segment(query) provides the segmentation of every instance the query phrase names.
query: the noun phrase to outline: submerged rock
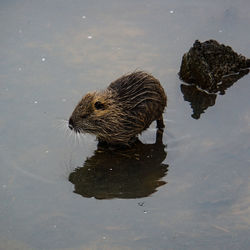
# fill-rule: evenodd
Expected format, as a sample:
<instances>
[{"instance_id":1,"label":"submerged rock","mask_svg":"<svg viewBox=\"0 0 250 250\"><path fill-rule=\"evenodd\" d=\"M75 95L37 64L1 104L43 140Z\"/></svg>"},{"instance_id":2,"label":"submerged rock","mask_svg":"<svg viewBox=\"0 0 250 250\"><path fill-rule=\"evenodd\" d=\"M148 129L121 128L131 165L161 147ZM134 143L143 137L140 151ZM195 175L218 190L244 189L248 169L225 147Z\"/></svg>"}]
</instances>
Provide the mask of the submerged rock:
<instances>
[{"instance_id":1,"label":"submerged rock","mask_svg":"<svg viewBox=\"0 0 250 250\"><path fill-rule=\"evenodd\" d=\"M250 67L250 59L247 59L243 56L234 52L232 48L228 46L221 44L214 40L209 40L202 43L199 41L197 39L189 51L183 55L182 62L179 74L181 79L186 83L193 84L209 92L215 93L224 89L219 85L223 85L223 81L226 80L226 85L230 86L240 78L249 72L248 67Z\"/></svg>"}]
</instances>

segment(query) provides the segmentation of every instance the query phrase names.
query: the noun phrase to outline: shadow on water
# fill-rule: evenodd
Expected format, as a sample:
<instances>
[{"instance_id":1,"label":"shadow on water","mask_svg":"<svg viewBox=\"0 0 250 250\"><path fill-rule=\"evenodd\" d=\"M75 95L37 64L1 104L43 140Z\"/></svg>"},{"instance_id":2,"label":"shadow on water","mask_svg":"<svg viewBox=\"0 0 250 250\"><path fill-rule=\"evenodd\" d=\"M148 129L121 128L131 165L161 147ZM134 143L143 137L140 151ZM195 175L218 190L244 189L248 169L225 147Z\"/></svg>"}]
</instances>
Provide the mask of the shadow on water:
<instances>
[{"instance_id":1,"label":"shadow on water","mask_svg":"<svg viewBox=\"0 0 250 250\"><path fill-rule=\"evenodd\" d=\"M214 106L216 102L217 94L224 95L226 90L232 86L234 84L241 78L247 74L249 73L249 69L246 69L242 70L238 73L232 74L222 77L222 78L221 82L213 92L214 93L210 93L206 91L196 87L195 85L191 84L192 85L181 84L180 88L182 93L184 97L184 100L190 102L190 105L193 110L193 114L191 116L195 119L199 119L202 113L204 113L207 108L211 106Z\"/></svg>"},{"instance_id":2,"label":"shadow on water","mask_svg":"<svg viewBox=\"0 0 250 250\"><path fill-rule=\"evenodd\" d=\"M94 155L86 160L82 167L77 167L69 176L69 181L74 184L75 189L74 192L88 198L93 197L97 199L108 199L121 198L125 199L146 197L157 191L157 188L167 183L161 179L167 174L168 169L168 165L163 163L167 155L165 148L166 147L162 142L162 131L157 130L157 141L153 144L144 144L138 140L133 147L125 149L110 150L110 149L100 147L95 151Z\"/></svg>"}]
</instances>

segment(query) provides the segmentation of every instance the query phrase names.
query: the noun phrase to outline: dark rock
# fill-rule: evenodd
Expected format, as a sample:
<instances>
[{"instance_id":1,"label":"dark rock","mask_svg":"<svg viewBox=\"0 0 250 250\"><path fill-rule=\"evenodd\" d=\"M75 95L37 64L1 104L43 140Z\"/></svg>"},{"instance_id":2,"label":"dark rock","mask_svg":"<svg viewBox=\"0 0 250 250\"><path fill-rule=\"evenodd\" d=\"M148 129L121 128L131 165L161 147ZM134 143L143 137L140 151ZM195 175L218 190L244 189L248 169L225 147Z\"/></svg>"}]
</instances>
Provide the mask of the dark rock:
<instances>
[{"instance_id":1,"label":"dark rock","mask_svg":"<svg viewBox=\"0 0 250 250\"><path fill-rule=\"evenodd\" d=\"M226 85L230 86L236 81L244 75L248 73L248 67L250 67L250 59L247 59L243 56L233 51L231 47L220 44L214 40L209 40L202 43L200 41L196 40L192 48L188 52L183 55L182 62L179 74L181 79L186 83L193 84L201 88L210 92L215 93L221 91L222 87L218 85L222 82L226 76Z\"/></svg>"}]
</instances>

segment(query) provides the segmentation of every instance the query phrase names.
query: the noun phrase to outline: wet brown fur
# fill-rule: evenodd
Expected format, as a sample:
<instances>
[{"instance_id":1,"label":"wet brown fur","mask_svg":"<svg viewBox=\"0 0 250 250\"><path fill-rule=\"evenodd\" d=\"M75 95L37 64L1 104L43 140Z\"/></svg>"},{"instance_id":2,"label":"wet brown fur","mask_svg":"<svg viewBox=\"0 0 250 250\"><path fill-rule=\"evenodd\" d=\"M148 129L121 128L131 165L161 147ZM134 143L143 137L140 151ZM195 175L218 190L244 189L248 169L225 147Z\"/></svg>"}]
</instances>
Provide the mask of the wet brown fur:
<instances>
[{"instance_id":1,"label":"wet brown fur","mask_svg":"<svg viewBox=\"0 0 250 250\"><path fill-rule=\"evenodd\" d=\"M125 75L110 84L107 89L99 92L91 92L86 94L78 104L72 114L69 121L70 127L76 132L81 133L90 133L96 135L98 140L110 144L114 144L127 145L131 143L137 135L148 128L152 122L156 120L158 129L164 127L162 116L167 102L167 98L163 89L158 80L151 75L142 71L138 71L131 74Z\"/></svg>"}]
</instances>

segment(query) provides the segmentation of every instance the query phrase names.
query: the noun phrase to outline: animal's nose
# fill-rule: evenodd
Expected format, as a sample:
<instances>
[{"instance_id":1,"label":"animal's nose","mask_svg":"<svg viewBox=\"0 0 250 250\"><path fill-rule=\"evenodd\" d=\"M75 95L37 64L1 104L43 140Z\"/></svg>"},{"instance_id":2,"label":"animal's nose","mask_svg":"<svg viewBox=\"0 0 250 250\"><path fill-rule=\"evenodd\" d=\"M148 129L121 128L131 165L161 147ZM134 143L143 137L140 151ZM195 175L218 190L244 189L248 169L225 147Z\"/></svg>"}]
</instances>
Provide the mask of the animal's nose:
<instances>
[{"instance_id":1,"label":"animal's nose","mask_svg":"<svg viewBox=\"0 0 250 250\"><path fill-rule=\"evenodd\" d=\"M69 120L68 127L72 130L74 128L73 119L71 117Z\"/></svg>"}]
</instances>

